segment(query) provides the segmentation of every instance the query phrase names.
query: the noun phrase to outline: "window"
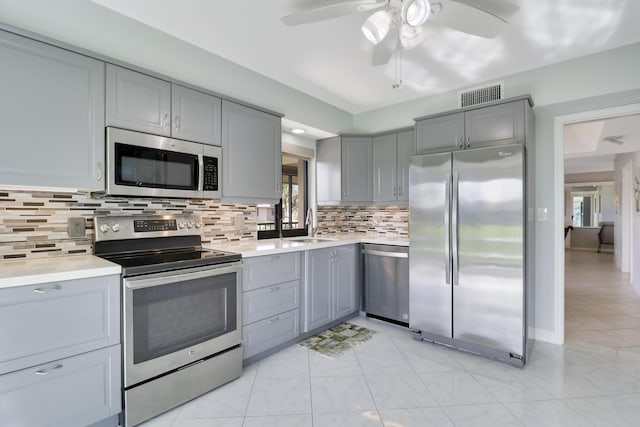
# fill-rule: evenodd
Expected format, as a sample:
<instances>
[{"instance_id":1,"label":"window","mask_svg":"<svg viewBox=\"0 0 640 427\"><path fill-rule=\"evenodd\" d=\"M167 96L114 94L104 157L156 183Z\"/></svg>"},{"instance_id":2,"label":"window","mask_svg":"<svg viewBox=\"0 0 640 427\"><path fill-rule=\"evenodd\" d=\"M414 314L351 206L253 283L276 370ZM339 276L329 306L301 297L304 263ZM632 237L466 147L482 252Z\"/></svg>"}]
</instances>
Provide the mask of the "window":
<instances>
[{"instance_id":1,"label":"window","mask_svg":"<svg viewBox=\"0 0 640 427\"><path fill-rule=\"evenodd\" d=\"M257 205L257 211L258 239L299 236L307 234L306 218L308 202L307 189L307 161L301 158L285 154L282 157L282 195L279 203L275 205Z\"/></svg>"}]
</instances>

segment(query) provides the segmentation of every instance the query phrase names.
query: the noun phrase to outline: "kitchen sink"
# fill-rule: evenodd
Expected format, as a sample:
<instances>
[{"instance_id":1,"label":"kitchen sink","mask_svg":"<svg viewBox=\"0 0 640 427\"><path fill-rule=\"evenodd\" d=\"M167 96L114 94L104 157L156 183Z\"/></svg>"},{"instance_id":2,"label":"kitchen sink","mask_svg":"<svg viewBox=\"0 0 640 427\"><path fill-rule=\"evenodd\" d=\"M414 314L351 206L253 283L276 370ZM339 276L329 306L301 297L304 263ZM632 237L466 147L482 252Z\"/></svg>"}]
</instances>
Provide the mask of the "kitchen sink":
<instances>
[{"instance_id":1,"label":"kitchen sink","mask_svg":"<svg viewBox=\"0 0 640 427\"><path fill-rule=\"evenodd\" d=\"M337 240L338 239L328 238L307 237L302 237L298 238L291 238L287 240L289 240L302 243L318 243Z\"/></svg>"}]
</instances>

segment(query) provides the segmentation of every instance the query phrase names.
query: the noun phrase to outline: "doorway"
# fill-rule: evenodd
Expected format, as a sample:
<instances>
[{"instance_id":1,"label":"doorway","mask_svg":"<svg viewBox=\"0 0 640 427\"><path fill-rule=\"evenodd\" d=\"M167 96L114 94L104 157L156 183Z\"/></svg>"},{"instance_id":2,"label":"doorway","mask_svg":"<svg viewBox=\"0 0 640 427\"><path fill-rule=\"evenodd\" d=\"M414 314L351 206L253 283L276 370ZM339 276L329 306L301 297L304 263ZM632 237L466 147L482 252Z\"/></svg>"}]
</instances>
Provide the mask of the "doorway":
<instances>
[{"instance_id":1,"label":"doorway","mask_svg":"<svg viewBox=\"0 0 640 427\"><path fill-rule=\"evenodd\" d=\"M627 122L637 124L640 120L640 107L634 110L624 106L624 113L610 109L557 118L556 125L560 122L562 127L560 137L556 126L556 140L565 156L561 176L565 177L564 195L565 208L561 224L573 227L568 236L569 241L559 243L568 249L557 252L562 261L555 266L561 269L561 280L556 288L561 314L556 320L556 327L561 326L562 340L571 345L594 345L615 348L640 347L640 295L632 288L630 271L633 267L633 220L635 213L635 202L633 188L633 159L640 146L636 141L626 141L636 130L613 134L611 123ZM598 238L603 223L615 228L615 244L612 250L597 251L603 241ZM578 146L572 146L570 128L582 128ZM588 182L592 180L610 180L614 181L605 186L605 182Z\"/></svg>"}]
</instances>

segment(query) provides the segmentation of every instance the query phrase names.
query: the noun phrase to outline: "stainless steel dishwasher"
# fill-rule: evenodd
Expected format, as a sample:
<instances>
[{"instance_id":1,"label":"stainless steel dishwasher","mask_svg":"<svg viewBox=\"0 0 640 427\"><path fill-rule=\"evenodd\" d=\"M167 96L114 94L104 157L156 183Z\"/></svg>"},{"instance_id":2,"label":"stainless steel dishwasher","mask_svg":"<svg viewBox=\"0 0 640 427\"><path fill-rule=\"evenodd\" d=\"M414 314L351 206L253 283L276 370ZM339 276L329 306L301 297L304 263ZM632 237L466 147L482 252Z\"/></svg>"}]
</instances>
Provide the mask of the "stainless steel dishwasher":
<instances>
[{"instance_id":1,"label":"stainless steel dishwasher","mask_svg":"<svg viewBox=\"0 0 640 427\"><path fill-rule=\"evenodd\" d=\"M363 307L368 316L388 320L408 326L409 318L409 247L401 246L374 244L361 244L361 250L363 261L364 282Z\"/></svg>"}]
</instances>

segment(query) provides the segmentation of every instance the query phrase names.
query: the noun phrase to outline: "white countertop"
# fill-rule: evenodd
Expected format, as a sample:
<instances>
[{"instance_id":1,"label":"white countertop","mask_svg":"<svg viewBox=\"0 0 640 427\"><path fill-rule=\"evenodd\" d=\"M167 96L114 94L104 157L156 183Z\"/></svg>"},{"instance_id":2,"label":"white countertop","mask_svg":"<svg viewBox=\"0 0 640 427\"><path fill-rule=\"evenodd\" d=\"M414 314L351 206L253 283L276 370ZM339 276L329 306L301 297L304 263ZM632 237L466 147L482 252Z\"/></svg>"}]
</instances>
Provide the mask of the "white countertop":
<instances>
[{"instance_id":1,"label":"white countertop","mask_svg":"<svg viewBox=\"0 0 640 427\"><path fill-rule=\"evenodd\" d=\"M341 233L316 236L317 239L331 239L312 243L295 241L294 239L303 239L305 236L290 238L247 241L212 243L204 245L205 248L239 253L244 258L290 252L300 251L351 244L366 243L372 243L405 246L409 246L409 238L406 236L388 236L376 234L352 233Z\"/></svg>"},{"instance_id":2,"label":"white countertop","mask_svg":"<svg viewBox=\"0 0 640 427\"><path fill-rule=\"evenodd\" d=\"M43 283L47 282L80 279L121 273L121 266L92 255L72 255L56 257L0 261L0 288L5 288Z\"/></svg>"}]
</instances>

